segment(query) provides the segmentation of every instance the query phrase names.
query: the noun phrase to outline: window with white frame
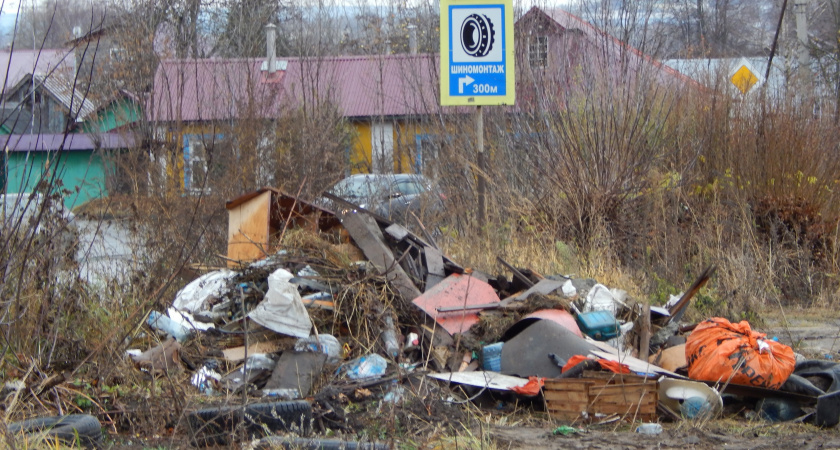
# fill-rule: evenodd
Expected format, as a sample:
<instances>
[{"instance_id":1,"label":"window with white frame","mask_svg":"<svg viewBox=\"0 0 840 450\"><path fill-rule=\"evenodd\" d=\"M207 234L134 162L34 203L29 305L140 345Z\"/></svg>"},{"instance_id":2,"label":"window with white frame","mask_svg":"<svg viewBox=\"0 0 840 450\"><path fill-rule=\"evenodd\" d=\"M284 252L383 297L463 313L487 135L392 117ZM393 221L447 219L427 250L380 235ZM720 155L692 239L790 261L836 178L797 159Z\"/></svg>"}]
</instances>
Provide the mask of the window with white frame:
<instances>
[{"instance_id":1,"label":"window with white frame","mask_svg":"<svg viewBox=\"0 0 840 450\"><path fill-rule=\"evenodd\" d=\"M375 122L372 126L371 160L372 166L372 173L394 173L394 161L393 157L394 151L394 128L392 123L384 122Z\"/></svg>"}]
</instances>

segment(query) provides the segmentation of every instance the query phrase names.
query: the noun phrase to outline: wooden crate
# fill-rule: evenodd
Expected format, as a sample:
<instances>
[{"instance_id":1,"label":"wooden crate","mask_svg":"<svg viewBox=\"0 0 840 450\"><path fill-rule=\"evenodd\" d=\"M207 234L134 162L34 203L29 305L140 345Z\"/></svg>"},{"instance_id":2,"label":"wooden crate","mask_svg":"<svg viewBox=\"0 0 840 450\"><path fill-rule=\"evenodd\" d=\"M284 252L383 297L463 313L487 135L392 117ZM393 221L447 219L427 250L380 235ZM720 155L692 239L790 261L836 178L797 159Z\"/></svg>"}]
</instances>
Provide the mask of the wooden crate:
<instances>
[{"instance_id":1,"label":"wooden crate","mask_svg":"<svg viewBox=\"0 0 840 450\"><path fill-rule=\"evenodd\" d=\"M630 375L619 375L601 372L585 373L585 378L569 379L545 379L544 393L547 409L552 416L563 421L586 421L594 419L596 414L603 414L607 415L618 414L622 419L630 421L634 420L653 421L657 418L656 410L658 402L658 382L653 379Z\"/></svg>"}]
</instances>

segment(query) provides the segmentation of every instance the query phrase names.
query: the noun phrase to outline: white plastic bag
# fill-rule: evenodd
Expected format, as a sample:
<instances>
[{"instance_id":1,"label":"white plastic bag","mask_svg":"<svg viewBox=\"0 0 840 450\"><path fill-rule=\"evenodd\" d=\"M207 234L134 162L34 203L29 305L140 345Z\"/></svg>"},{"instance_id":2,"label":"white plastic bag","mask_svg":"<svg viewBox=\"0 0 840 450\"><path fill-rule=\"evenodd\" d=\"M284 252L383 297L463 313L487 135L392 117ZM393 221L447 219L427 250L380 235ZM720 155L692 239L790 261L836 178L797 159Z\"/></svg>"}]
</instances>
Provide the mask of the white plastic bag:
<instances>
[{"instance_id":1,"label":"white plastic bag","mask_svg":"<svg viewBox=\"0 0 840 450\"><path fill-rule=\"evenodd\" d=\"M173 303L173 307L179 310L195 313L208 309L208 300L212 297L220 297L224 292L229 281L237 273L233 271L225 269L205 274L198 278L188 284L177 293Z\"/></svg>"},{"instance_id":2,"label":"white plastic bag","mask_svg":"<svg viewBox=\"0 0 840 450\"><path fill-rule=\"evenodd\" d=\"M312 326L310 318L301 298L296 286L288 282L294 275L284 269L278 269L268 277L268 290L263 301L247 315L253 320L259 324L275 332L299 338L309 337Z\"/></svg>"},{"instance_id":3,"label":"white plastic bag","mask_svg":"<svg viewBox=\"0 0 840 450\"><path fill-rule=\"evenodd\" d=\"M621 290L614 289L610 289L599 283L594 286L588 293L586 297L583 312L600 311L608 311L614 315L617 315L619 307L626 306L621 298L626 298L626 292Z\"/></svg>"},{"instance_id":4,"label":"white plastic bag","mask_svg":"<svg viewBox=\"0 0 840 450\"><path fill-rule=\"evenodd\" d=\"M302 352L306 351L313 352L319 352L327 354L328 358L326 362L334 364L340 361L342 348L340 343L334 336L327 334L320 334L316 336L314 333L311 337L299 339L294 346L295 351Z\"/></svg>"}]
</instances>

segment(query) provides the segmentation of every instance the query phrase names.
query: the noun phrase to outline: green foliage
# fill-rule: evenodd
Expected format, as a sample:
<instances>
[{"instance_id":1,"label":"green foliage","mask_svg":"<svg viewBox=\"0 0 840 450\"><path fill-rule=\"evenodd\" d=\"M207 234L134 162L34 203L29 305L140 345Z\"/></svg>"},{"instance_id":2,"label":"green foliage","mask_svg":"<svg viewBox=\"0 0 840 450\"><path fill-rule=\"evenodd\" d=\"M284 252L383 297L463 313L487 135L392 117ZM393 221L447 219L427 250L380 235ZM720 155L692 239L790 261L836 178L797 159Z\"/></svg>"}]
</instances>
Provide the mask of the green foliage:
<instances>
[{"instance_id":1,"label":"green foliage","mask_svg":"<svg viewBox=\"0 0 840 450\"><path fill-rule=\"evenodd\" d=\"M76 395L74 398L74 403L81 408L81 409L86 410L90 409L93 405L93 403L90 399L89 397L81 395Z\"/></svg>"},{"instance_id":2,"label":"green foliage","mask_svg":"<svg viewBox=\"0 0 840 450\"><path fill-rule=\"evenodd\" d=\"M651 273L653 287L651 289L649 297L651 305L664 305L669 300L671 295L675 295L681 291L674 284L658 275L656 272Z\"/></svg>"},{"instance_id":3,"label":"green foliage","mask_svg":"<svg viewBox=\"0 0 840 450\"><path fill-rule=\"evenodd\" d=\"M692 301L692 305L696 312L697 316L705 318L711 317L728 316L728 306L727 302L724 298L713 296L707 289L703 288L696 294Z\"/></svg>"}]
</instances>

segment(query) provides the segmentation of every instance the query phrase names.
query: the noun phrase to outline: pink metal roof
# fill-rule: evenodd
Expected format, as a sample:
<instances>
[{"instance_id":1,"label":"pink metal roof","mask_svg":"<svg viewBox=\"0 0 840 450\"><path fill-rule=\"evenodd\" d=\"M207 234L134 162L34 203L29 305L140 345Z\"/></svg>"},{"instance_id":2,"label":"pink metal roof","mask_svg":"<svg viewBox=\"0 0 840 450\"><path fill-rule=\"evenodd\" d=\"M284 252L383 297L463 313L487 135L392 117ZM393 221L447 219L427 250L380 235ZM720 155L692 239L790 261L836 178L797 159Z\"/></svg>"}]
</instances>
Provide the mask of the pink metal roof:
<instances>
[{"instance_id":1,"label":"pink metal roof","mask_svg":"<svg viewBox=\"0 0 840 450\"><path fill-rule=\"evenodd\" d=\"M346 117L395 116L426 114L439 111L437 56L428 54L414 55L399 54L390 55L346 56L313 60L290 59L284 85L288 100L298 103L305 99L305 92L318 92L336 102Z\"/></svg>"},{"instance_id":2,"label":"pink metal roof","mask_svg":"<svg viewBox=\"0 0 840 450\"><path fill-rule=\"evenodd\" d=\"M159 121L215 121L249 117L260 118L275 117L279 115L280 106L277 99L281 90L281 84L269 82L260 70L262 60L252 59L191 59L189 60L165 60L160 63L155 76L154 87L147 110L150 120ZM275 77L282 77L283 73L275 73Z\"/></svg>"},{"instance_id":3,"label":"pink metal roof","mask_svg":"<svg viewBox=\"0 0 840 450\"><path fill-rule=\"evenodd\" d=\"M148 119L155 121L208 121L247 117L244 113L250 110L253 118L278 117L284 108L296 107L317 97L333 101L343 112L346 117L399 116L438 112L438 97L437 58L433 55L371 55L304 59L296 58L277 58L286 68L270 76L259 68L265 59L238 59L168 60L162 61L156 75Z\"/></svg>"},{"instance_id":4,"label":"pink metal roof","mask_svg":"<svg viewBox=\"0 0 840 450\"><path fill-rule=\"evenodd\" d=\"M50 74L60 67L73 67L73 58L72 51L67 49L21 50L16 50L12 52L5 50L0 51L0 84L2 88L0 92L4 92L17 84L23 76L34 73L40 75Z\"/></svg>"},{"instance_id":5,"label":"pink metal roof","mask_svg":"<svg viewBox=\"0 0 840 450\"><path fill-rule=\"evenodd\" d=\"M412 55L393 55L342 56L315 58L276 58L282 69L269 78L260 68L266 58L240 59L165 60L158 67L150 103L146 109L150 122L178 122L213 121L240 118L275 118L280 116L284 109L298 107L315 99L330 100L348 117L404 116L459 112L464 108L440 108L439 103L439 73L438 56L430 54ZM579 30L587 43L584 47L563 48L562 51L580 52L584 57L607 67L613 83L625 83L643 69L653 69L662 82L695 83L687 77L598 29L577 17L561 10L544 11L534 7L520 20L542 14L562 29Z\"/></svg>"}]
</instances>

